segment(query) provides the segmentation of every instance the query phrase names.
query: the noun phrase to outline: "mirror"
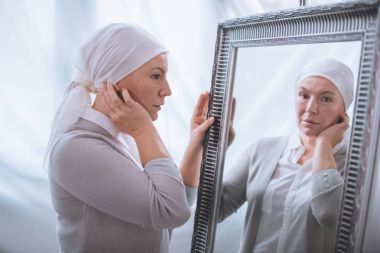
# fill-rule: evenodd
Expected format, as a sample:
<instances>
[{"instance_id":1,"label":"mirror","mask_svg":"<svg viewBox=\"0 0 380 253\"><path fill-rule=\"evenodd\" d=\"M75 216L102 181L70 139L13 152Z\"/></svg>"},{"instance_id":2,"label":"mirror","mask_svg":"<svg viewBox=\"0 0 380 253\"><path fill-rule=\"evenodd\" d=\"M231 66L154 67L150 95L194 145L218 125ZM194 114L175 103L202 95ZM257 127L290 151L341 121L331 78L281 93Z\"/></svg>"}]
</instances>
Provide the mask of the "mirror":
<instances>
[{"instance_id":1,"label":"mirror","mask_svg":"<svg viewBox=\"0 0 380 253\"><path fill-rule=\"evenodd\" d=\"M314 59L319 59L322 54L343 62L353 71L356 88L358 75L362 45L362 41L350 41L348 42L340 42L259 47L251 47L239 48L237 52L236 65L233 84L233 96L237 99L234 123L236 134L235 140L226 152L223 177L225 181L234 174L234 165L239 162L239 158L244 150L254 142L262 138L290 135L297 131L294 103L296 93L294 87L298 73L307 62ZM240 240L246 212L247 202L242 207L223 221L217 224L214 251L219 253L239 252ZM354 105L351 105L348 111L349 118L352 120ZM349 134L347 130L346 142L349 143Z\"/></svg>"},{"instance_id":2,"label":"mirror","mask_svg":"<svg viewBox=\"0 0 380 253\"><path fill-rule=\"evenodd\" d=\"M372 185L371 179L374 169L380 113L375 105L378 76L378 1L360 1L282 11L228 20L219 25L217 39L209 108L209 115L215 117L215 123L206 134L194 226L192 245L192 252L252 252L259 241L262 245L274 239L270 236L264 237L263 232L256 228L261 225L260 218L267 219L265 225L273 226L272 218L287 224L286 231L304 233L294 236L302 239L300 248L315 252L361 252L369 195ZM294 84L299 70L312 60L325 57L334 58L343 62L350 67L354 75L356 93L351 107L348 111L351 129L345 136L347 146L343 160L341 180L342 184L342 192L327 206L336 205L336 226L329 231L329 237L333 243L329 245L329 249L322 249L310 243L312 237L324 236L326 231L309 229L316 224L306 222L306 217L284 215L279 218L270 212L274 206L265 196L273 196L266 191L266 186L274 173L263 174L256 171L243 174L245 178L257 177L256 182L260 189L242 188L248 199L254 195L256 203L232 200L234 208L228 212L238 210L218 225L218 219L222 212L218 207L222 205L223 189L229 178L236 176L234 164L242 160L239 156L245 148L255 141L263 138L293 134L297 129L294 110L295 94ZM230 120L233 97L237 99L234 124L237 133L235 141L227 151ZM282 253L295 245L287 241L286 236L279 235L274 244ZM269 235L280 234L281 224L266 231ZM246 219L251 204L251 217L261 217L258 219ZM269 155L276 146L265 146ZM328 180L326 174L321 173L320 181ZM296 219L305 219L303 221L292 223ZM292 207L284 203L283 209ZM282 196L286 201L290 194ZM299 223L304 227L298 231ZM326 188L330 187L330 183L325 183ZM279 161L280 157L275 157L274 161ZM242 226L249 222L251 226ZM323 221L316 221L320 226ZM297 199L293 193L292 198Z\"/></svg>"}]
</instances>

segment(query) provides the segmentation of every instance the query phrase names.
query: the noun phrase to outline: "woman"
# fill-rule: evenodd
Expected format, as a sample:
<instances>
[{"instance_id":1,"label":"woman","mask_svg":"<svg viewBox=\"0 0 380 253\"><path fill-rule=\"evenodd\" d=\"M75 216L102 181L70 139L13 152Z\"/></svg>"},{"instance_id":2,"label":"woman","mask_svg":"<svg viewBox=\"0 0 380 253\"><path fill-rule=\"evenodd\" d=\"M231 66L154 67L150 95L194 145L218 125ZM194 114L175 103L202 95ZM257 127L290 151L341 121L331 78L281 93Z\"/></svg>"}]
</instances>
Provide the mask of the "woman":
<instances>
[{"instance_id":1,"label":"woman","mask_svg":"<svg viewBox=\"0 0 380 253\"><path fill-rule=\"evenodd\" d=\"M167 60L167 52L163 46L147 32L138 26L126 24L111 24L95 32L81 47L76 72L67 90L63 101L57 112L54 120L46 158L48 168L53 206L57 214L57 230L61 252L168 252L169 231L185 222L191 216L186 195L195 189L185 188L178 170L156 130L152 122L157 119L159 111L164 104L164 99L172 93L165 75L168 71ZM201 143L205 131L212 123L213 119L205 120L203 109L207 102L207 94L202 94L197 104L192 126L194 143ZM96 93L93 104L89 92Z\"/></svg>"},{"instance_id":2,"label":"woman","mask_svg":"<svg viewBox=\"0 0 380 253\"><path fill-rule=\"evenodd\" d=\"M225 176L223 183L223 190L219 202L219 222L227 217L238 209L246 200L248 205L242 235L242 241L239 252L249 253L256 252L333 252L334 248L337 224L343 180L341 174L344 167L346 152L346 147L342 141L344 133L350 124L346 111L353 99L353 75L350 69L341 62L331 59L323 59L311 63L302 70L296 82L295 108L298 131L291 136L262 139L252 145L243 153L238 162ZM195 187L199 185L196 176L183 178L186 185ZM197 171L196 167L188 163L183 165L183 169Z\"/></svg>"}]
</instances>

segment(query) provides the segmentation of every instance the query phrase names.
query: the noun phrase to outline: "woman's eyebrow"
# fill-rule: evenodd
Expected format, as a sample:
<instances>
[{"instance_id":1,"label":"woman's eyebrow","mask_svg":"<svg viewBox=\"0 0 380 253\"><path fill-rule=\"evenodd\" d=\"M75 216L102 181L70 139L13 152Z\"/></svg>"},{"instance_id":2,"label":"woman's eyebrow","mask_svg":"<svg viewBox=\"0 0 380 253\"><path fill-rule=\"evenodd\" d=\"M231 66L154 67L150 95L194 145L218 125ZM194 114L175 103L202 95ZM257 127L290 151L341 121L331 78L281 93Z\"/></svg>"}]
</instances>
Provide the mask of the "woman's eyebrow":
<instances>
[{"instance_id":1,"label":"woman's eyebrow","mask_svg":"<svg viewBox=\"0 0 380 253\"><path fill-rule=\"evenodd\" d=\"M301 91L309 92L306 88L302 87L299 87L298 90L298 91L302 90Z\"/></svg>"},{"instance_id":2,"label":"woman's eyebrow","mask_svg":"<svg viewBox=\"0 0 380 253\"><path fill-rule=\"evenodd\" d=\"M167 72L161 67L153 67L151 70L151 71L158 70L162 72L163 73Z\"/></svg>"},{"instance_id":3,"label":"woman's eyebrow","mask_svg":"<svg viewBox=\"0 0 380 253\"><path fill-rule=\"evenodd\" d=\"M323 91L325 92L321 92L320 95L330 95L334 96L337 95L333 92L329 91Z\"/></svg>"}]
</instances>

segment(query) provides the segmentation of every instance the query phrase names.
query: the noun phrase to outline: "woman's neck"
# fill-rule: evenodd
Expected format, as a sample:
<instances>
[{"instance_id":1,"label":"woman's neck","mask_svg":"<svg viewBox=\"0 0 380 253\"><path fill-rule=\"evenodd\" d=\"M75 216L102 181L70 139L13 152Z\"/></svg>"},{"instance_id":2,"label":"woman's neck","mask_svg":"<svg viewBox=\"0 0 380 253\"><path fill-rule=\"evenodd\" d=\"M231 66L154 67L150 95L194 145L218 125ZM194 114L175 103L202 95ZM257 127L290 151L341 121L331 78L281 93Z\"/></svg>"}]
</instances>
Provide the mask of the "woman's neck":
<instances>
[{"instance_id":1,"label":"woman's neck","mask_svg":"<svg viewBox=\"0 0 380 253\"><path fill-rule=\"evenodd\" d=\"M106 115L107 115L105 110L104 107L104 106L101 99L98 99L98 96L96 96L94 101L91 107L92 107L92 109L96 110Z\"/></svg>"},{"instance_id":2,"label":"woman's neck","mask_svg":"<svg viewBox=\"0 0 380 253\"><path fill-rule=\"evenodd\" d=\"M315 148L316 142L316 136L307 136L301 133L300 135L301 141L304 147L305 147L306 153L313 153Z\"/></svg>"},{"instance_id":3,"label":"woman's neck","mask_svg":"<svg viewBox=\"0 0 380 253\"><path fill-rule=\"evenodd\" d=\"M300 136L302 144L305 148L305 152L304 153L297 162L298 164L303 165L304 163L312 158L314 154L316 141L316 137L312 137L304 135L301 132Z\"/></svg>"}]
</instances>

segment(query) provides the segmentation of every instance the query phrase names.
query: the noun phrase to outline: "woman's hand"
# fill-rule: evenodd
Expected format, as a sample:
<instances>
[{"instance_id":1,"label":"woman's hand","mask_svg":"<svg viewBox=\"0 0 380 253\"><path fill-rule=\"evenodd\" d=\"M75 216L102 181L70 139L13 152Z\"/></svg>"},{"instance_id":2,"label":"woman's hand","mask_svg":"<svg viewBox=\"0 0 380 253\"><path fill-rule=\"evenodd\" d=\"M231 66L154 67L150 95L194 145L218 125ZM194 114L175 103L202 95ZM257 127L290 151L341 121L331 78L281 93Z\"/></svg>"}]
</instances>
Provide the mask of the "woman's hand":
<instances>
[{"instance_id":1,"label":"woman's hand","mask_svg":"<svg viewBox=\"0 0 380 253\"><path fill-rule=\"evenodd\" d=\"M208 128L212 125L214 121L214 117L211 117L207 119L207 115L209 99L209 94L210 93L206 92L200 95L194 109L190 125L190 140L189 145L191 145L198 148L196 149L198 149L202 147L202 143L206 132Z\"/></svg>"},{"instance_id":2,"label":"woman's hand","mask_svg":"<svg viewBox=\"0 0 380 253\"><path fill-rule=\"evenodd\" d=\"M316 143L318 145L322 144L331 146L332 149L335 145L336 145L341 142L344 136L344 132L346 131L349 126L349 118L347 114L346 113L340 117L341 121L329 127L320 133L317 138Z\"/></svg>"},{"instance_id":3,"label":"woman's hand","mask_svg":"<svg viewBox=\"0 0 380 253\"><path fill-rule=\"evenodd\" d=\"M316 173L324 169L337 168L335 160L333 154L333 147L343 140L344 133L347 129L349 125L349 118L347 114L342 115L342 122L334 124L334 125L329 127L319 134L317 138L316 143L313 160L312 173Z\"/></svg>"},{"instance_id":4,"label":"woman's hand","mask_svg":"<svg viewBox=\"0 0 380 253\"><path fill-rule=\"evenodd\" d=\"M124 101L118 96L113 85L108 84L104 86L99 94L102 103L103 103L107 116L109 116L116 126L119 131L129 134L134 138L140 157L141 162L143 166L154 159L170 157L170 156L165 146L153 124L149 113L144 108L144 107L137 102L133 100L125 88L122 92L122 96Z\"/></svg>"},{"instance_id":5,"label":"woman's hand","mask_svg":"<svg viewBox=\"0 0 380 253\"><path fill-rule=\"evenodd\" d=\"M140 134L142 130L153 126L151 118L149 114L142 105L132 99L127 89L122 89L122 96L124 101L118 96L113 85L109 84L104 85L99 94L105 109L107 116L110 117L119 131L126 133L134 137Z\"/></svg>"},{"instance_id":6,"label":"woman's hand","mask_svg":"<svg viewBox=\"0 0 380 253\"><path fill-rule=\"evenodd\" d=\"M208 92L207 92L200 95L194 109L193 115L191 119L190 132L190 140L185 152L180 168L181 174L185 185L192 187L198 187L199 183L200 167L203 148L203 141L205 134L206 130L212 125L214 121L214 117L207 118L208 104L209 100L209 96Z\"/></svg>"},{"instance_id":7,"label":"woman's hand","mask_svg":"<svg viewBox=\"0 0 380 253\"><path fill-rule=\"evenodd\" d=\"M235 138L236 134L235 130L234 129L234 121L236 106L236 99L237 98L233 97L232 105L232 109L231 113L230 122L228 138L228 147L232 144Z\"/></svg>"},{"instance_id":8,"label":"woman's hand","mask_svg":"<svg viewBox=\"0 0 380 253\"><path fill-rule=\"evenodd\" d=\"M211 118L206 119L208 110L209 97L209 93L205 92L199 96L197 103L194 109L193 115L191 119L191 126L190 128L191 132L190 137L190 141L189 145L195 146L202 151L203 145L203 141L205 134L206 130L211 126L214 121L214 117L209 117ZM236 100L234 96L232 103L232 109L230 119L229 131L228 136L228 146L230 146L234 140L236 135L234 128L234 119L236 104Z\"/></svg>"}]
</instances>

